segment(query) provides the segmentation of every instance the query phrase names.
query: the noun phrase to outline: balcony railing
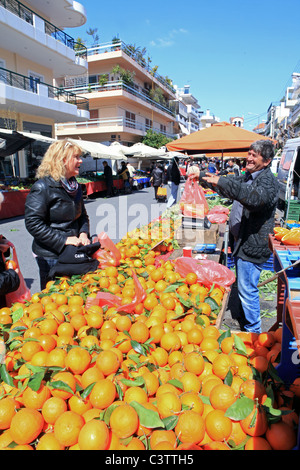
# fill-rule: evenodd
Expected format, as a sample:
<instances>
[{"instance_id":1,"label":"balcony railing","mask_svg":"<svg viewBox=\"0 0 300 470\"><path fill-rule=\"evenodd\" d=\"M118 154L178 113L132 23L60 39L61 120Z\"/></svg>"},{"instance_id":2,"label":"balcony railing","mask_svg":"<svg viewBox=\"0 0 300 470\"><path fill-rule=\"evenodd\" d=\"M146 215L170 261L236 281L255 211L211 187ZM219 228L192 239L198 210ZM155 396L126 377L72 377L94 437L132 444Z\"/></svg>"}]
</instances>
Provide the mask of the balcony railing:
<instances>
[{"instance_id":1,"label":"balcony railing","mask_svg":"<svg viewBox=\"0 0 300 470\"><path fill-rule=\"evenodd\" d=\"M55 125L57 131L67 131L72 129L76 129L79 133L82 129L94 130L93 129L97 132L101 132L101 129L109 127L121 127L141 131L146 134L147 130L151 128L149 125L145 125L141 123L134 120L123 117L112 117L110 118L92 119L88 121L82 122L63 123ZM161 131L160 128L152 127L153 131L164 135L167 137L174 139L176 135L170 133ZM107 132L107 130L104 131Z\"/></svg>"},{"instance_id":2,"label":"balcony railing","mask_svg":"<svg viewBox=\"0 0 300 470\"><path fill-rule=\"evenodd\" d=\"M87 49L88 56L107 53L108 52L112 52L120 50L124 52L133 59L163 85L167 88L173 93L175 93L175 90L169 81L168 81L163 77L151 68L149 64L144 58L142 54L139 50L139 48L134 48L133 46L125 44L122 40L108 43L102 43Z\"/></svg>"},{"instance_id":3,"label":"balcony railing","mask_svg":"<svg viewBox=\"0 0 300 470\"><path fill-rule=\"evenodd\" d=\"M43 89L45 93L48 98L56 99L75 105L79 109L89 111L89 103L88 99L77 95L66 90L62 87L55 87L51 85L41 82L34 78L25 76L20 74L0 67L0 85L3 84L21 89L30 92L37 94Z\"/></svg>"},{"instance_id":4,"label":"balcony railing","mask_svg":"<svg viewBox=\"0 0 300 470\"><path fill-rule=\"evenodd\" d=\"M146 93L142 93L138 91L131 86L128 85L121 81L111 81L104 85L91 85L91 84L74 88L71 89L75 93L101 92L114 91L118 90L125 91L137 97L162 111L167 113L174 117L175 117L174 110L159 103L151 99Z\"/></svg>"},{"instance_id":5,"label":"balcony railing","mask_svg":"<svg viewBox=\"0 0 300 470\"><path fill-rule=\"evenodd\" d=\"M39 18L44 22L45 26L45 33L50 36L61 42L68 47L74 50L76 55L84 59L87 59L87 48L82 44L77 43L72 37L45 19L17 0L0 0L0 5L23 20L32 25L34 24L34 15Z\"/></svg>"}]
</instances>

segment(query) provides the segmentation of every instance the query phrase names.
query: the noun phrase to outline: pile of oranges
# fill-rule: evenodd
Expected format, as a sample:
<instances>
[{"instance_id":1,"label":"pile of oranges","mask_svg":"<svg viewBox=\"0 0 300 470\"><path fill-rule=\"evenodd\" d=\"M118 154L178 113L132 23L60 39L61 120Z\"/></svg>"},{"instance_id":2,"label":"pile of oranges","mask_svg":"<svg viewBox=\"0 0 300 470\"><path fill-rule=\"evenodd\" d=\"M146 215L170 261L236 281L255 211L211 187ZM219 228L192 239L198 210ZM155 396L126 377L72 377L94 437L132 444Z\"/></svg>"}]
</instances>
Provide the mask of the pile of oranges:
<instances>
[{"instance_id":1,"label":"pile of oranges","mask_svg":"<svg viewBox=\"0 0 300 470\"><path fill-rule=\"evenodd\" d=\"M214 286L209 289L199 283L194 272L183 278L175 271L173 260L162 260L157 265L158 253L140 242L140 238L130 236L118 244L119 249L124 248L120 267L109 266L78 278L62 278L48 283L45 290L32 296L31 302L0 309L0 333L6 349L1 367L0 402L0 448L23 450L199 450L228 450L235 449L290 450L296 446L298 423L297 407L300 395L300 379L285 385L276 374L276 365L281 349L281 329L259 334L221 330L215 326L226 289ZM133 312L127 313L113 307L90 305L87 299L94 299L100 290L120 297L123 305L134 304ZM132 277L133 269L145 293L142 302L135 303L135 283Z\"/></svg>"}]
</instances>

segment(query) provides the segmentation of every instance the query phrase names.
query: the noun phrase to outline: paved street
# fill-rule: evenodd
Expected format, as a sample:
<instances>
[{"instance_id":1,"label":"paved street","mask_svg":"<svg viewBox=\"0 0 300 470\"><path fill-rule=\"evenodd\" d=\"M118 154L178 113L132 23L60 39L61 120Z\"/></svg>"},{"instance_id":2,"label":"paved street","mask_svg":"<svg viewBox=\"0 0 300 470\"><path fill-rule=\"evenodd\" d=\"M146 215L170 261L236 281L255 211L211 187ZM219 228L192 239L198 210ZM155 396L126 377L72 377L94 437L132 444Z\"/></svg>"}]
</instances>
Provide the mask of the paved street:
<instances>
[{"instance_id":1,"label":"paved street","mask_svg":"<svg viewBox=\"0 0 300 470\"><path fill-rule=\"evenodd\" d=\"M165 211L166 207L166 203L157 203L154 198L154 187L148 187L135 191L128 195L120 195L109 199L99 196L99 193L88 198L85 203L88 214L90 218L91 235L98 234L104 230L114 242L119 241L127 232L132 230L136 227L145 225ZM17 217L0 221L0 233L8 239L15 245L21 270L25 280L32 294L40 291L38 269L31 250L32 238L25 228L24 217Z\"/></svg>"}]
</instances>

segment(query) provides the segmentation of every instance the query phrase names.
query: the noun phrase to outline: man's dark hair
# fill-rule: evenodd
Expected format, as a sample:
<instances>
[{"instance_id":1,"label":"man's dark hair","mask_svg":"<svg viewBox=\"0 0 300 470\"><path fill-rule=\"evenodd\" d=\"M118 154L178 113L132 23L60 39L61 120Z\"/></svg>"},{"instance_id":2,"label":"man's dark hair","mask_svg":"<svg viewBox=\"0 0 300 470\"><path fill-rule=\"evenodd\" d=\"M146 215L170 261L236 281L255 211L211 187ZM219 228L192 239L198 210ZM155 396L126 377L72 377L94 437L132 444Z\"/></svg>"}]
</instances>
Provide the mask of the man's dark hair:
<instances>
[{"instance_id":1,"label":"man's dark hair","mask_svg":"<svg viewBox=\"0 0 300 470\"><path fill-rule=\"evenodd\" d=\"M260 140L253 142L250 147L250 149L259 154L262 156L264 161L272 160L274 158L275 152L273 143L269 140Z\"/></svg>"}]
</instances>

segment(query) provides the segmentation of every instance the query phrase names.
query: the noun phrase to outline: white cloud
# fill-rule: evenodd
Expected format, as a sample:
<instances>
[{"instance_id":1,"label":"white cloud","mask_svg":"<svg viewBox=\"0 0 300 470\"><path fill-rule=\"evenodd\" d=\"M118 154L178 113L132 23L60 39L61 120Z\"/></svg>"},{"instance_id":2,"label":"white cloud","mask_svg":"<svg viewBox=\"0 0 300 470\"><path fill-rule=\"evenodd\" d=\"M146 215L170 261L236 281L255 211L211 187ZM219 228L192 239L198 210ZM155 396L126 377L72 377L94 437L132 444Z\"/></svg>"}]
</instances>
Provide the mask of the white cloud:
<instances>
[{"instance_id":1,"label":"white cloud","mask_svg":"<svg viewBox=\"0 0 300 470\"><path fill-rule=\"evenodd\" d=\"M150 46L162 48L174 46L176 37L180 34L186 34L189 32L188 31L182 28L178 29L174 29L170 31L169 32L166 36L155 39L150 41Z\"/></svg>"}]
</instances>

